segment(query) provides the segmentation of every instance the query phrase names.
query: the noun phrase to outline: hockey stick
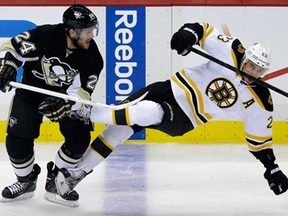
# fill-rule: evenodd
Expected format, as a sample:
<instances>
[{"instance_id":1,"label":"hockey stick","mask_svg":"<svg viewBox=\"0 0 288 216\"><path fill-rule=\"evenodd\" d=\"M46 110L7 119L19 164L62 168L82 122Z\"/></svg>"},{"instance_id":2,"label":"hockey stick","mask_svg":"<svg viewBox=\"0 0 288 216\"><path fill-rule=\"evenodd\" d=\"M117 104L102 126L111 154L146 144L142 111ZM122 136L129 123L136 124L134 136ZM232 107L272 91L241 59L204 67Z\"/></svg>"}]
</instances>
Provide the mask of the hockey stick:
<instances>
[{"instance_id":1,"label":"hockey stick","mask_svg":"<svg viewBox=\"0 0 288 216\"><path fill-rule=\"evenodd\" d=\"M83 98L72 96L65 94L60 93L53 91L48 90L32 86L21 83L11 81L9 84L14 87L23 89L39 93L44 94L51 96L59 97L60 98L69 100L89 105L96 107L104 107L115 110L120 110L126 108L135 104L142 100L148 93L149 92L147 92L138 98L134 100L124 104L116 105L109 105L100 103L96 103L92 101L83 99Z\"/></svg>"},{"instance_id":2,"label":"hockey stick","mask_svg":"<svg viewBox=\"0 0 288 216\"><path fill-rule=\"evenodd\" d=\"M283 75L287 73L288 73L288 69L287 67L273 72L271 72L267 74L261 78L262 81L266 81L273 78ZM231 34L227 24L225 23L224 22L221 26L222 28L222 32L223 30L224 35L231 37Z\"/></svg>"},{"instance_id":3,"label":"hockey stick","mask_svg":"<svg viewBox=\"0 0 288 216\"><path fill-rule=\"evenodd\" d=\"M234 67L218 59L203 52L193 47L189 47L189 50L195 53L212 61L216 63L241 75L249 79L254 81L255 83L259 83L258 84L268 88L284 96L288 97L288 93L280 89L265 82L260 79L254 77L246 73L241 70Z\"/></svg>"},{"instance_id":4,"label":"hockey stick","mask_svg":"<svg viewBox=\"0 0 288 216\"><path fill-rule=\"evenodd\" d=\"M223 30L224 35L231 37L231 35L227 24L225 23L224 22L221 26L222 28L222 32Z\"/></svg>"}]
</instances>

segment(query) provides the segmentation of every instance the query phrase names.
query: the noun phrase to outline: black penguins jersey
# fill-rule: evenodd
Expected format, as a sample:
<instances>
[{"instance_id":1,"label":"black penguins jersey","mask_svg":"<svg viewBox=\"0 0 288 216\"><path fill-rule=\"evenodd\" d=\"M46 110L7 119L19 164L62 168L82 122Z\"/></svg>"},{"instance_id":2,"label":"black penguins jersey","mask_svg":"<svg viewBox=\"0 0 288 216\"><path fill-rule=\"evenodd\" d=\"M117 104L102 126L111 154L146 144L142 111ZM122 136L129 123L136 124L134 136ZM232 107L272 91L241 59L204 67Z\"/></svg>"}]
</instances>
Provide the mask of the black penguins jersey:
<instances>
[{"instance_id":1,"label":"black penguins jersey","mask_svg":"<svg viewBox=\"0 0 288 216\"><path fill-rule=\"evenodd\" d=\"M243 120L247 143L250 151L255 152L271 147L272 143L272 120L273 103L269 90L265 87L255 84L249 86L244 84L240 75L212 61L206 63L192 68L185 68L180 72L175 74L171 79L171 83L174 96L177 102L189 118L194 127L203 124L215 116L223 116L229 119ZM232 65L239 69L245 51L238 39L233 38L223 35L214 27L206 23L202 23L203 29L203 37L199 38L199 45L206 51L213 56L228 64Z\"/></svg>"},{"instance_id":2,"label":"black penguins jersey","mask_svg":"<svg viewBox=\"0 0 288 216\"><path fill-rule=\"evenodd\" d=\"M19 61L23 62L23 72L22 83L38 87L55 91L66 90L72 83L75 77L79 74L81 82L81 86L83 89L91 94L96 86L100 73L103 68L103 59L94 40L91 41L89 49L85 50L79 48L71 50L67 49L67 42L64 25L62 24L58 24L54 25L43 25L29 31L23 32L6 42L2 47L1 51L8 51L14 54L14 55ZM18 90L26 93L27 94L39 97L39 94L22 90Z\"/></svg>"}]
</instances>

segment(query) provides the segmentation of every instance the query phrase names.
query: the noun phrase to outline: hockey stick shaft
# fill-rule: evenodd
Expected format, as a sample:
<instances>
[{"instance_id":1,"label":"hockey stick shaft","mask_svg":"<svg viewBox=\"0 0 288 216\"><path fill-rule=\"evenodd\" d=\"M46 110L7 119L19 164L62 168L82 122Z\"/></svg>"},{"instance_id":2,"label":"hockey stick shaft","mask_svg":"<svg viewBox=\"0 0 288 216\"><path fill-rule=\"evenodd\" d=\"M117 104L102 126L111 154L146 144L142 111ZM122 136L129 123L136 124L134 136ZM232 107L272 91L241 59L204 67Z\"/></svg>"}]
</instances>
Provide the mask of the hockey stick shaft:
<instances>
[{"instance_id":1,"label":"hockey stick shaft","mask_svg":"<svg viewBox=\"0 0 288 216\"><path fill-rule=\"evenodd\" d=\"M231 34L227 24L225 23L224 23L221 25L223 33L227 36L231 37Z\"/></svg>"},{"instance_id":2,"label":"hockey stick shaft","mask_svg":"<svg viewBox=\"0 0 288 216\"><path fill-rule=\"evenodd\" d=\"M92 101L83 99L83 98L73 96L52 91L45 89L40 88L28 85L22 83L14 82L11 81L9 84L14 87L23 89L39 93L51 96L58 97L64 99L89 105L96 107L103 107L115 110L118 110L126 108L135 104L142 100L148 93L149 92L147 92L138 98L130 102L124 104L116 105L109 105L100 103L96 103Z\"/></svg>"},{"instance_id":3,"label":"hockey stick shaft","mask_svg":"<svg viewBox=\"0 0 288 216\"><path fill-rule=\"evenodd\" d=\"M243 76L249 78L247 79L253 80L255 83L259 83L258 84L268 88L284 96L288 97L288 93L278 88L263 81L248 74L239 69L236 68L218 59L203 52L193 47L188 48L193 52L214 62L220 65L237 73Z\"/></svg>"}]
</instances>

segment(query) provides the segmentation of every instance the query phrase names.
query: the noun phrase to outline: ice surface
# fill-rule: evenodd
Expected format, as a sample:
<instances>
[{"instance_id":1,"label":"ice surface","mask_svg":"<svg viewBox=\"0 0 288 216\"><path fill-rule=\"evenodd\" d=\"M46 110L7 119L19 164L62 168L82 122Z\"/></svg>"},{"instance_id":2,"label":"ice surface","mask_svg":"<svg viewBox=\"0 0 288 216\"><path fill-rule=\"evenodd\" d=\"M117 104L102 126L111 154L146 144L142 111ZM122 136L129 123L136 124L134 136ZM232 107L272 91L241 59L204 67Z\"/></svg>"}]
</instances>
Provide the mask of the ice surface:
<instances>
[{"instance_id":1,"label":"ice surface","mask_svg":"<svg viewBox=\"0 0 288 216\"><path fill-rule=\"evenodd\" d=\"M46 216L77 216L185 216L288 216L288 193L278 196L274 195L263 176L264 168L248 151L245 144L215 144L209 145L161 144L139 144L119 145L107 160L101 164L75 188L80 195L80 206L76 208L71 208L50 203L43 199L46 173L46 163L53 159L60 145L59 143L37 143L35 147L36 161L42 168L34 198L28 200L9 203L0 203L0 216L32 216L37 215ZM7 156L4 144L0 144L0 170L1 174L0 189L15 181L13 171ZM274 145L274 150L281 169L288 174L288 145Z\"/></svg>"}]
</instances>

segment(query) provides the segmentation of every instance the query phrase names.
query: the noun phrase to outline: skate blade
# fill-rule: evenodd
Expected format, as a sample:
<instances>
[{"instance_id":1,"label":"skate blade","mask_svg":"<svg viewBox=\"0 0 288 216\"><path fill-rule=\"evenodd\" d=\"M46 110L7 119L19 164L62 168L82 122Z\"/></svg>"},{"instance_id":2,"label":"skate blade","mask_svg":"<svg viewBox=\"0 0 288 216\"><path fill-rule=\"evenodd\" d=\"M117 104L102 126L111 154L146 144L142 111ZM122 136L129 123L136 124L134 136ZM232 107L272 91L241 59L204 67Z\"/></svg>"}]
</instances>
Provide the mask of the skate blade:
<instances>
[{"instance_id":1,"label":"skate blade","mask_svg":"<svg viewBox=\"0 0 288 216\"><path fill-rule=\"evenodd\" d=\"M28 192L30 193L25 193L15 198L6 198L2 196L0 197L0 201L1 203L5 203L17 201L29 199L33 197L34 197L34 192Z\"/></svg>"},{"instance_id":2,"label":"skate blade","mask_svg":"<svg viewBox=\"0 0 288 216\"><path fill-rule=\"evenodd\" d=\"M48 192L46 192L44 196L44 197L47 201L62 205L70 207L77 207L79 206L79 202L77 201L72 201L63 199L62 197L57 194L52 193Z\"/></svg>"}]
</instances>

